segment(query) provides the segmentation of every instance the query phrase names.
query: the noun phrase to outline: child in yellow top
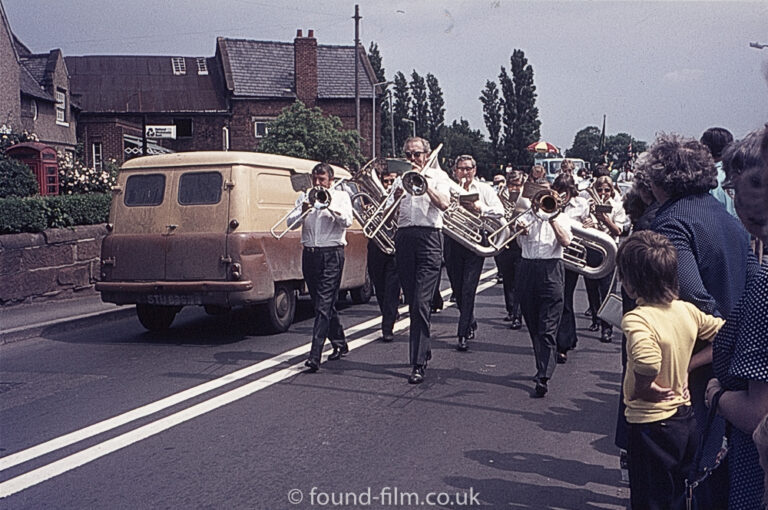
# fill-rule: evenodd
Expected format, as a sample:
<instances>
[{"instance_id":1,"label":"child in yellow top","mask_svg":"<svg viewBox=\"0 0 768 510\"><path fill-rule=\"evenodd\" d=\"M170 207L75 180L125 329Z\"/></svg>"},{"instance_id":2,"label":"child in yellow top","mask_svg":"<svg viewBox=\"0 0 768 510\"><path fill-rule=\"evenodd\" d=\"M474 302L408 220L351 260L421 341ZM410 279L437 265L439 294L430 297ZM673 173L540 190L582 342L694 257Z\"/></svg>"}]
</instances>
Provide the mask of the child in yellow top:
<instances>
[{"instance_id":1,"label":"child in yellow top","mask_svg":"<svg viewBox=\"0 0 768 510\"><path fill-rule=\"evenodd\" d=\"M712 340L725 321L703 313L693 305L678 299L677 252L667 238L650 231L642 231L634 234L620 247L617 258L618 274L627 295L637 300L638 306L623 317L622 328L627 339L627 368L623 389L628 425L628 445L627 450L631 495L632 509L670 509L683 500L685 478L692 467L698 440L687 384L688 369L696 339Z\"/></svg>"}]
</instances>

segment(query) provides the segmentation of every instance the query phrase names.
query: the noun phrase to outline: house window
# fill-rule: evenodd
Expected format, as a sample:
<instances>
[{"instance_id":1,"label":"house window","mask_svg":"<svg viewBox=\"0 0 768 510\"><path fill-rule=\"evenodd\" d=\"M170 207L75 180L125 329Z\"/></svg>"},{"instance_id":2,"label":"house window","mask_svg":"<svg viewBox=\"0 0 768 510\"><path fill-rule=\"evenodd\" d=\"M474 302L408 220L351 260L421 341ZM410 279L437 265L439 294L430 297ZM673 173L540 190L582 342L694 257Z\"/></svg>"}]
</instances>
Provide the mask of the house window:
<instances>
[{"instance_id":1,"label":"house window","mask_svg":"<svg viewBox=\"0 0 768 510\"><path fill-rule=\"evenodd\" d=\"M92 154L93 168L96 170L103 170L102 147L102 142L94 142L92 145Z\"/></svg>"},{"instance_id":2,"label":"house window","mask_svg":"<svg viewBox=\"0 0 768 510\"><path fill-rule=\"evenodd\" d=\"M174 75L182 75L186 74L186 68L185 61L184 57L172 57L172 66Z\"/></svg>"},{"instance_id":3,"label":"house window","mask_svg":"<svg viewBox=\"0 0 768 510\"><path fill-rule=\"evenodd\" d=\"M197 71L198 75L208 75L207 63L205 58L203 57L199 57L197 58L196 59L197 67Z\"/></svg>"},{"instance_id":4,"label":"house window","mask_svg":"<svg viewBox=\"0 0 768 510\"><path fill-rule=\"evenodd\" d=\"M176 127L176 138L188 138L193 136L192 119L186 118L188 119L174 119L173 123Z\"/></svg>"},{"instance_id":5,"label":"house window","mask_svg":"<svg viewBox=\"0 0 768 510\"><path fill-rule=\"evenodd\" d=\"M256 138L262 138L266 136L268 132L267 126L270 120L254 120L254 134Z\"/></svg>"},{"instance_id":6,"label":"house window","mask_svg":"<svg viewBox=\"0 0 768 510\"><path fill-rule=\"evenodd\" d=\"M66 92L61 89L56 89L56 123L66 125Z\"/></svg>"}]
</instances>

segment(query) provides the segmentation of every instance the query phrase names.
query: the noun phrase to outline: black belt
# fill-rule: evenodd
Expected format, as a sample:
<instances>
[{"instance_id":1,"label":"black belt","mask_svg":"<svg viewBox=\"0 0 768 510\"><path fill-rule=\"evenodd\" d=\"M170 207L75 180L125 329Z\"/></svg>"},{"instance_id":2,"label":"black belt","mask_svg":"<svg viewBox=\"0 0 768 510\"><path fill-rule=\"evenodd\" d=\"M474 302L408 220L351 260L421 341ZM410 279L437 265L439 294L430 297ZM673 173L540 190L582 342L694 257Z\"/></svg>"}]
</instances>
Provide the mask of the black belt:
<instances>
[{"instance_id":1,"label":"black belt","mask_svg":"<svg viewBox=\"0 0 768 510\"><path fill-rule=\"evenodd\" d=\"M341 245L336 245L338 246L322 247L310 247L304 246L304 250L311 253L329 251L335 250L342 249L345 247Z\"/></svg>"},{"instance_id":2,"label":"black belt","mask_svg":"<svg viewBox=\"0 0 768 510\"><path fill-rule=\"evenodd\" d=\"M425 226L421 226L413 225L415 226L400 227L398 228L399 232L401 230L412 230L431 231L440 231L441 229L434 227Z\"/></svg>"}]
</instances>

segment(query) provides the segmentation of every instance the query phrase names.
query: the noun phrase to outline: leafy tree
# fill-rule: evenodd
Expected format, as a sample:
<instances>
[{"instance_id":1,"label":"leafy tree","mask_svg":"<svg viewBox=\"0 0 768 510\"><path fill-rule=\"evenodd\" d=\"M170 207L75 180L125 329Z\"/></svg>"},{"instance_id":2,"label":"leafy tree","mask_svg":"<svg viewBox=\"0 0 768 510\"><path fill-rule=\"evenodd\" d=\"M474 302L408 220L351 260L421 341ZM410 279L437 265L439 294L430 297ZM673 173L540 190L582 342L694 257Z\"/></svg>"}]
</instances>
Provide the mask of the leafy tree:
<instances>
[{"instance_id":1,"label":"leafy tree","mask_svg":"<svg viewBox=\"0 0 768 510\"><path fill-rule=\"evenodd\" d=\"M393 155L396 153L392 150L391 135L392 128L390 121L390 111L389 102L387 101L389 85L381 85L380 106L378 114L380 119L381 147L381 155L388 154ZM386 81L386 74L383 65L383 61L377 43L371 42L368 53L369 59L373 68L376 77L376 81L380 83Z\"/></svg>"},{"instance_id":2,"label":"leafy tree","mask_svg":"<svg viewBox=\"0 0 768 510\"><path fill-rule=\"evenodd\" d=\"M407 137L411 136L411 128L410 124L403 121L404 118L409 118L411 98L407 81L402 72L398 72L395 76L394 81L394 108L395 141L394 154L399 155L401 148Z\"/></svg>"},{"instance_id":3,"label":"leafy tree","mask_svg":"<svg viewBox=\"0 0 768 510\"><path fill-rule=\"evenodd\" d=\"M635 155L646 150L647 145L644 141L640 141L633 138L628 134L622 132L607 138L605 149L606 154L607 152L608 163L613 163L613 168L620 168Z\"/></svg>"},{"instance_id":4,"label":"leafy tree","mask_svg":"<svg viewBox=\"0 0 768 510\"><path fill-rule=\"evenodd\" d=\"M500 144L500 139L502 123L502 106L498 88L495 82L488 80L484 89L479 99L483 105L483 116L486 128L489 134L491 151L495 162L499 162Z\"/></svg>"},{"instance_id":5,"label":"leafy tree","mask_svg":"<svg viewBox=\"0 0 768 510\"><path fill-rule=\"evenodd\" d=\"M429 110L428 97L425 79L414 70L411 76L410 88L413 101L411 104L411 119L415 121L416 135L421 137L428 138L428 118Z\"/></svg>"},{"instance_id":6,"label":"leafy tree","mask_svg":"<svg viewBox=\"0 0 768 510\"><path fill-rule=\"evenodd\" d=\"M443 148L440 154L441 161L446 169L452 166L453 162L458 155L467 154L472 155L477 163L478 175L489 180L498 167L494 162L490 144L485 140L480 130L473 130L465 118L459 121L454 120L450 126L446 126L441 131Z\"/></svg>"},{"instance_id":7,"label":"leafy tree","mask_svg":"<svg viewBox=\"0 0 768 510\"><path fill-rule=\"evenodd\" d=\"M363 159L359 149L357 132L353 130L344 130L341 120L335 116L323 116L322 110L317 107L309 109L301 101L297 101L290 106L285 108L278 117L268 124L268 133L257 146L259 151L327 162L353 168L357 167Z\"/></svg>"},{"instance_id":8,"label":"leafy tree","mask_svg":"<svg viewBox=\"0 0 768 510\"><path fill-rule=\"evenodd\" d=\"M513 143L514 137L514 127L516 123L516 114L514 86L513 82L503 65L499 75L499 80L502 96L500 103L502 110L501 116L503 131L500 141L500 145L504 159L506 163L513 163L511 156L514 151L514 147Z\"/></svg>"},{"instance_id":9,"label":"leafy tree","mask_svg":"<svg viewBox=\"0 0 768 510\"><path fill-rule=\"evenodd\" d=\"M433 144L438 138L440 127L445 122L445 112L443 94L437 78L429 72L426 77L426 82L428 90L429 107L428 122L429 139Z\"/></svg>"},{"instance_id":10,"label":"leafy tree","mask_svg":"<svg viewBox=\"0 0 768 510\"><path fill-rule=\"evenodd\" d=\"M601 130L596 126L587 126L576 133L571 148L566 151L566 157L573 158L579 158L593 165L602 162L602 156L600 149Z\"/></svg>"}]
</instances>

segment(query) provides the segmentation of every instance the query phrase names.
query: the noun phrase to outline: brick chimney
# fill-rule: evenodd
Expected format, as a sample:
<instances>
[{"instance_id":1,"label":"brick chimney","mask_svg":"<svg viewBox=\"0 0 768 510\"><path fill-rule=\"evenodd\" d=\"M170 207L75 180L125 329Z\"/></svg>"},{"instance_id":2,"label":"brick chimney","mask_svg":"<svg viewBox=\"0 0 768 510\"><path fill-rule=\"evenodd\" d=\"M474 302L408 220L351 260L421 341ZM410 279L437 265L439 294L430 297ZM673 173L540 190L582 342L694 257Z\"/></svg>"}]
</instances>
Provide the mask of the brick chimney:
<instances>
[{"instance_id":1,"label":"brick chimney","mask_svg":"<svg viewBox=\"0 0 768 510\"><path fill-rule=\"evenodd\" d=\"M318 89L317 48L317 43L312 29L308 30L307 38L303 36L300 28L294 41L294 65L295 87L297 98L306 104L307 107L314 107L317 99Z\"/></svg>"}]
</instances>

